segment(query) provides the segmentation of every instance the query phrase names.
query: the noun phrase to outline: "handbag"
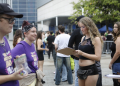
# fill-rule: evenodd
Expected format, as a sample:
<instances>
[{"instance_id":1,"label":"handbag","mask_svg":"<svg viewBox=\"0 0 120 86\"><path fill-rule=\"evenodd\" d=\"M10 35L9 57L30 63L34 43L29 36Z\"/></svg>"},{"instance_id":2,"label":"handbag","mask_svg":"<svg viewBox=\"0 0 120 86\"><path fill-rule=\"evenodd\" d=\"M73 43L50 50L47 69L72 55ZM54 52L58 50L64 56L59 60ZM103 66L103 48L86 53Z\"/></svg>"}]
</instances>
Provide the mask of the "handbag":
<instances>
[{"instance_id":1,"label":"handbag","mask_svg":"<svg viewBox=\"0 0 120 86\"><path fill-rule=\"evenodd\" d=\"M91 69L85 70L78 69L77 73L77 77L80 79L85 80L90 73L92 73L92 70Z\"/></svg>"}]
</instances>

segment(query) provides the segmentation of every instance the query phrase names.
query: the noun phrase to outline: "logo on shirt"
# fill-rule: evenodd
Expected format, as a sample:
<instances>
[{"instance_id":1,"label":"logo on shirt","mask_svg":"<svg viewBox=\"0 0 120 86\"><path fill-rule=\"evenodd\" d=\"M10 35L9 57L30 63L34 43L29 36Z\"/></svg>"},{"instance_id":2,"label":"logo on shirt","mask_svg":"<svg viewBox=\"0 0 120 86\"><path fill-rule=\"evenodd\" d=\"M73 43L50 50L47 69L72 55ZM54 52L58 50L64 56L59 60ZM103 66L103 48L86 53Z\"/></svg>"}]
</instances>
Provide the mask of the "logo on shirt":
<instances>
[{"instance_id":1,"label":"logo on shirt","mask_svg":"<svg viewBox=\"0 0 120 86\"><path fill-rule=\"evenodd\" d=\"M35 51L33 52L31 52L31 56L33 57L34 63L33 65L38 67L38 59Z\"/></svg>"},{"instance_id":2,"label":"logo on shirt","mask_svg":"<svg viewBox=\"0 0 120 86\"><path fill-rule=\"evenodd\" d=\"M12 57L10 51L6 52L8 53L3 53L5 64L6 62L6 72L9 74L13 73L12 60L11 62Z\"/></svg>"}]
</instances>

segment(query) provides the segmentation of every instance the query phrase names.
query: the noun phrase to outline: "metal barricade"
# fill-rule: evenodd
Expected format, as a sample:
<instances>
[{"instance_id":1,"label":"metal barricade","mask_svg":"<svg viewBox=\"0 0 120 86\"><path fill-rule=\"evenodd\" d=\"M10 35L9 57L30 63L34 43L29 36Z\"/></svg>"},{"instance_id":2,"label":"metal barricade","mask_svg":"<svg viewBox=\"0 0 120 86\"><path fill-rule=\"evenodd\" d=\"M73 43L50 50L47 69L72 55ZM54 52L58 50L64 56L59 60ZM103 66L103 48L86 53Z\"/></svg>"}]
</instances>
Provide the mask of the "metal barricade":
<instances>
[{"instance_id":1,"label":"metal barricade","mask_svg":"<svg viewBox=\"0 0 120 86\"><path fill-rule=\"evenodd\" d=\"M102 53L105 54L110 54L111 53L110 46L111 46L113 41L103 41L103 49Z\"/></svg>"}]
</instances>

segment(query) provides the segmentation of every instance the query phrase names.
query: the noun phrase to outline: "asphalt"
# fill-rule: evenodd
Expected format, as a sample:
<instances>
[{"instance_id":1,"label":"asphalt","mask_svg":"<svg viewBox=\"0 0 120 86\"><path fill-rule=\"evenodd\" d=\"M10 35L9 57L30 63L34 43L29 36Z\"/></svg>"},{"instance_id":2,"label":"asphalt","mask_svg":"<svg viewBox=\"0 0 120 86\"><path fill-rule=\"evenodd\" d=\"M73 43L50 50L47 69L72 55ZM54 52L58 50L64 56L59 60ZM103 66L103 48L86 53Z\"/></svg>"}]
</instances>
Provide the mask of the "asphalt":
<instances>
[{"instance_id":1,"label":"asphalt","mask_svg":"<svg viewBox=\"0 0 120 86\"><path fill-rule=\"evenodd\" d=\"M55 70L55 68L52 56L52 54L50 59L49 60L47 55L44 55L44 60L45 58L44 62L43 71L45 75L46 76L42 79L47 83L43 84L43 86L56 86L55 83L54 78L55 74L53 73ZM112 72L108 67L111 59L110 54L102 54L101 61L102 75L102 86L113 86L113 82L111 78L107 78L103 75L109 74L112 74ZM71 85L67 83L69 82L61 82L59 86L75 86L74 81L73 81L73 84ZM9 42L11 49L13 48L12 43L12 41L9 41ZM73 80L76 80L75 79L75 78L74 75L75 76L73 72L72 76L73 75Z\"/></svg>"}]
</instances>

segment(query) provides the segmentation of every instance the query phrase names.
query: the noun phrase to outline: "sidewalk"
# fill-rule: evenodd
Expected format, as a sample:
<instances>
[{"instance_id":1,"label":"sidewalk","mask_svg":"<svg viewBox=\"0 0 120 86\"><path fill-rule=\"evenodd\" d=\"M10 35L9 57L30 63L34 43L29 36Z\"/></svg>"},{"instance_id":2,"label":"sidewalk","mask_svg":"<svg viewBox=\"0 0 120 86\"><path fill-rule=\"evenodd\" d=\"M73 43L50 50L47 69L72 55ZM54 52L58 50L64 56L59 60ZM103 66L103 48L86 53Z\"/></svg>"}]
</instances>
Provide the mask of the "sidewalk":
<instances>
[{"instance_id":1,"label":"sidewalk","mask_svg":"<svg viewBox=\"0 0 120 86\"><path fill-rule=\"evenodd\" d=\"M45 80L46 83L42 86L56 86L55 83L54 78L55 74L53 73L55 70L55 68L52 56L52 54L50 59L49 60L47 55L44 55L44 60L45 58L44 63L43 72L45 73L45 77L42 79ZM74 83L71 85L68 84L68 82L61 82L59 86L75 86ZM74 72L73 75L73 80L75 80L74 77Z\"/></svg>"},{"instance_id":2,"label":"sidewalk","mask_svg":"<svg viewBox=\"0 0 120 86\"><path fill-rule=\"evenodd\" d=\"M43 86L56 86L54 81L54 77L56 75L52 73L55 71L55 68L52 56L52 54L50 59L49 60L47 55L44 55L44 60L45 58L44 63L43 71L45 75L45 76L43 80L46 82ZM105 78L104 75L108 74L112 74L112 71L108 68L111 58L110 54L104 54L103 56L102 54L101 61L102 75L102 86L114 86L112 85L113 83L113 82L111 78ZM69 83L67 82L61 82L59 86L75 86L74 83L75 77L74 76L75 76L73 72L73 83L72 85L67 84ZM9 41L9 42L11 49L13 48L12 43L12 41Z\"/></svg>"},{"instance_id":3,"label":"sidewalk","mask_svg":"<svg viewBox=\"0 0 120 86\"><path fill-rule=\"evenodd\" d=\"M49 60L47 55L44 55L45 60L44 61L44 72L46 76L45 75L44 80L47 82L42 86L56 86L54 80L53 81L54 77L55 74L52 73L56 70L55 69L53 60L52 56ZM111 59L110 58L110 54L105 54L107 55L102 55L101 61L102 73L102 82L103 86L112 86L113 83L111 82L113 82L111 78L108 78L104 77L104 75L109 74L113 73L112 72L108 67L109 63ZM68 84L68 82L61 82L59 86L75 86L74 81L73 81L73 84L71 85ZM75 80L74 73L73 74L73 80L74 80Z\"/></svg>"}]
</instances>

